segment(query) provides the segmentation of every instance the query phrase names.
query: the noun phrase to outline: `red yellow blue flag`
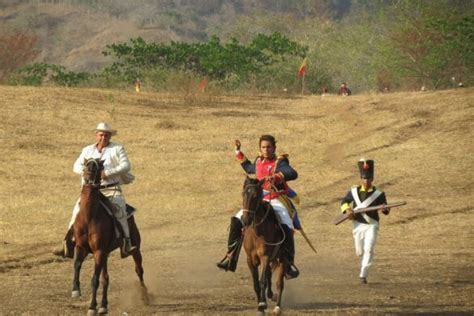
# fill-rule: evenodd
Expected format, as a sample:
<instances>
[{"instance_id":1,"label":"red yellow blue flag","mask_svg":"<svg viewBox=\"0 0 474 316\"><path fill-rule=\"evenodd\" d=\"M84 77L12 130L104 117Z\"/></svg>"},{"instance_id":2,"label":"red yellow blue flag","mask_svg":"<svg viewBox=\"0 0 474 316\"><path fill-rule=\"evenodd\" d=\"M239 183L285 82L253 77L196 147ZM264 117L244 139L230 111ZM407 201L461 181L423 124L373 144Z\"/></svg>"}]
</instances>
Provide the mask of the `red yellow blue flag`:
<instances>
[{"instance_id":1,"label":"red yellow blue flag","mask_svg":"<svg viewBox=\"0 0 474 316\"><path fill-rule=\"evenodd\" d=\"M304 59L300 67L298 72L298 76L302 77L305 76L307 65L307 58L304 58Z\"/></svg>"}]
</instances>

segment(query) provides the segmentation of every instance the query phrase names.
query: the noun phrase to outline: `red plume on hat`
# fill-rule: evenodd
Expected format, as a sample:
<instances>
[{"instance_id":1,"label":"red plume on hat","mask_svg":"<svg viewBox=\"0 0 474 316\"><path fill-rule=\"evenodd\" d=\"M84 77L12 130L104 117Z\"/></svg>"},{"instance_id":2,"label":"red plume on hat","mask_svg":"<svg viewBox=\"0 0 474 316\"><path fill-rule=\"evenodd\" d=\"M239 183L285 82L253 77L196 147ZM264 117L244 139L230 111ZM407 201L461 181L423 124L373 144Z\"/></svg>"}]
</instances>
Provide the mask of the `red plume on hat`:
<instances>
[{"instance_id":1,"label":"red plume on hat","mask_svg":"<svg viewBox=\"0 0 474 316\"><path fill-rule=\"evenodd\" d=\"M374 179L373 178L374 172L374 161L372 160L367 160L363 158L359 160L358 164L361 177Z\"/></svg>"}]
</instances>

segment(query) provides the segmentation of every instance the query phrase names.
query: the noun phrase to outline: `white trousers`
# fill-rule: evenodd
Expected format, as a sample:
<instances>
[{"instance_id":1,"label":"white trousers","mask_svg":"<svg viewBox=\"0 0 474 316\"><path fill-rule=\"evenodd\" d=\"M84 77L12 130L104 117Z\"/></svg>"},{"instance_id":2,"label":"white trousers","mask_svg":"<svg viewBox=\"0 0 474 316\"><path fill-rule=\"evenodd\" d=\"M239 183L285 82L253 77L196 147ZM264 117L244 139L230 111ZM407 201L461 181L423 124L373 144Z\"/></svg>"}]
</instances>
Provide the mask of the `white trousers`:
<instances>
[{"instance_id":1,"label":"white trousers","mask_svg":"<svg viewBox=\"0 0 474 316\"><path fill-rule=\"evenodd\" d=\"M355 243L355 249L357 256L361 257L361 263L360 278L367 278L369 269L373 262L375 246L377 239L379 227L378 223L374 224L367 224L361 223L357 221L353 221L353 235Z\"/></svg>"},{"instance_id":2,"label":"white trousers","mask_svg":"<svg viewBox=\"0 0 474 316\"><path fill-rule=\"evenodd\" d=\"M286 208L283 203L282 203L277 199L273 199L269 201L271 205L275 211L280 220L281 223L288 226L288 227L292 229L294 228L292 219L290 218L288 210ZM234 216L240 220L243 214L243 210L242 209Z\"/></svg>"},{"instance_id":3,"label":"white trousers","mask_svg":"<svg viewBox=\"0 0 474 316\"><path fill-rule=\"evenodd\" d=\"M100 191L107 197L108 197L111 202L116 208L112 211L122 227L124 232L125 238L130 238L130 234L126 214L126 204L125 200L121 191L113 188L107 188ZM80 210L79 201L80 203L80 197L76 203L73 210L72 217L69 223L68 229L70 229L73 225Z\"/></svg>"}]
</instances>

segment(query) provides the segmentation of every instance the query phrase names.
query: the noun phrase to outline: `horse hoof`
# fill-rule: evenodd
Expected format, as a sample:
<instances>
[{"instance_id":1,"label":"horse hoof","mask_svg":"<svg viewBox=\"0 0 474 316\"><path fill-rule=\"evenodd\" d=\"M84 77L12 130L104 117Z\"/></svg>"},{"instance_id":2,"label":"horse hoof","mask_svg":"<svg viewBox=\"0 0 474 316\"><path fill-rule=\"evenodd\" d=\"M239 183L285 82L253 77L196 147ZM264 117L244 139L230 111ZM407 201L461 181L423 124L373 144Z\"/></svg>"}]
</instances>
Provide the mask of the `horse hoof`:
<instances>
[{"instance_id":1,"label":"horse hoof","mask_svg":"<svg viewBox=\"0 0 474 316\"><path fill-rule=\"evenodd\" d=\"M274 314L277 315L281 315L281 308L278 306L276 306L273 311Z\"/></svg>"},{"instance_id":2,"label":"horse hoof","mask_svg":"<svg viewBox=\"0 0 474 316\"><path fill-rule=\"evenodd\" d=\"M108 309L105 307L100 307L98 313L101 314L108 314Z\"/></svg>"},{"instance_id":3,"label":"horse hoof","mask_svg":"<svg viewBox=\"0 0 474 316\"><path fill-rule=\"evenodd\" d=\"M265 311L263 310L267 309L267 303L265 302L260 302L258 305L258 310L261 311Z\"/></svg>"},{"instance_id":4,"label":"horse hoof","mask_svg":"<svg viewBox=\"0 0 474 316\"><path fill-rule=\"evenodd\" d=\"M77 298L81 296L81 294L80 290L74 290L73 292L72 290L71 297L73 298Z\"/></svg>"},{"instance_id":5,"label":"horse hoof","mask_svg":"<svg viewBox=\"0 0 474 316\"><path fill-rule=\"evenodd\" d=\"M97 311L94 309L89 309L87 313L87 316L93 316L97 315Z\"/></svg>"}]
</instances>

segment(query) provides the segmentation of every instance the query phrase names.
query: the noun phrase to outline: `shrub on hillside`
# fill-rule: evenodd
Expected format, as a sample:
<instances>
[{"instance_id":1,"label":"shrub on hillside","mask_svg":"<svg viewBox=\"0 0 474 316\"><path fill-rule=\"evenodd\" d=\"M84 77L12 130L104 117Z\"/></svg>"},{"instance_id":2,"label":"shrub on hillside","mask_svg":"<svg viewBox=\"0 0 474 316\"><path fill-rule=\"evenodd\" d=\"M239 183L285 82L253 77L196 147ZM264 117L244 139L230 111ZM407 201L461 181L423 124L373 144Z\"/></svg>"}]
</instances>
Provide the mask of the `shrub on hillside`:
<instances>
[{"instance_id":1,"label":"shrub on hillside","mask_svg":"<svg viewBox=\"0 0 474 316\"><path fill-rule=\"evenodd\" d=\"M291 58L300 58L306 55L307 48L292 41L277 32L269 36L260 34L248 45L241 44L237 39L233 38L226 43L222 43L218 37L214 36L206 43L197 43L172 42L168 44L158 43L147 43L141 38L131 39L129 43L121 43L108 45L103 55L114 57L114 61L111 66L104 69L104 73L121 78L128 82L153 72L160 73L167 71L169 75L176 73L185 73L208 78L211 80L227 82L230 87L238 87L240 83L246 82L269 66L280 63L284 63Z\"/></svg>"},{"instance_id":2,"label":"shrub on hillside","mask_svg":"<svg viewBox=\"0 0 474 316\"><path fill-rule=\"evenodd\" d=\"M77 73L70 71L68 71L62 66L52 64L38 63L33 64L22 67L17 73L9 82L16 85L29 85L38 86L48 82L50 82L56 85L70 87L79 85L88 82L92 75L88 73L82 72Z\"/></svg>"}]
</instances>

